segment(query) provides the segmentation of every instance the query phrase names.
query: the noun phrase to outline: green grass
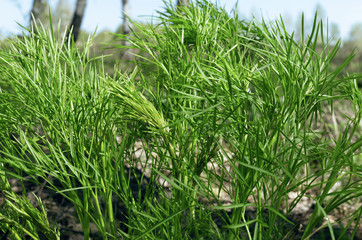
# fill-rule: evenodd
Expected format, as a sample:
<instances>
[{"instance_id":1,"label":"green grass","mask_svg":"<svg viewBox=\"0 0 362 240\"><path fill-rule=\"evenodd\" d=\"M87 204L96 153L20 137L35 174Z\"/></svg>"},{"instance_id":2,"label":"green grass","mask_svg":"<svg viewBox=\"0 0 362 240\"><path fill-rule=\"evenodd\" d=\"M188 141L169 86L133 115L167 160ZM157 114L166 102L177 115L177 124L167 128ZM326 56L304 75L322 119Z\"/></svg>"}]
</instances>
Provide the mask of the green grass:
<instances>
[{"instance_id":1,"label":"green grass","mask_svg":"<svg viewBox=\"0 0 362 240\"><path fill-rule=\"evenodd\" d=\"M189 8L180 9L167 4L157 24L146 26L138 23L131 39L131 47L136 49L137 67L129 74L117 72L111 77L104 73L102 58L88 58L91 39L80 48L53 33L52 29L45 30L38 26L37 33L7 43L0 52L0 164L1 189L5 196L0 213L0 230L13 239L39 239L43 233L49 239L59 239L59 230L47 221L45 208L34 208L26 198L15 195L8 180L16 177L22 184L29 179L39 184L46 182L46 187L68 199L74 206L84 234L84 239L91 239L90 222L95 224L102 239L281 239L294 234L299 225L291 220L292 212L304 196L315 200L315 207L307 225L303 226L302 238L307 239L321 226L323 219L342 204L359 201L362 194L360 156L362 139L359 134L362 98L355 81L356 75L340 77L340 73L352 58L353 54L338 68L332 71L329 66L340 46L339 41L331 51L321 22L314 22L314 28L302 42L297 42L286 31L282 20L261 23L240 21L236 13L231 16L223 9L199 0ZM322 129L334 128L322 122L323 116L332 114L339 100L351 106L352 115L342 117L344 121L332 136ZM347 217L348 221L338 232L328 219L326 226L332 239L343 239L350 227L356 233L362 207ZM137 157L135 148L141 144L147 160ZM122 219L116 218L117 203L123 203ZM299 195L294 201L288 203L288 195L293 191ZM171 187L166 188L159 184L160 175ZM231 205L223 201L222 193L231 199ZM143 191L141 185L147 177L149 183ZM336 183L342 183L343 187L330 191ZM136 189L131 183L134 178L138 184ZM141 165L144 173L136 175ZM254 215L247 209L254 209ZM44 206L39 198L39 206Z\"/></svg>"}]
</instances>

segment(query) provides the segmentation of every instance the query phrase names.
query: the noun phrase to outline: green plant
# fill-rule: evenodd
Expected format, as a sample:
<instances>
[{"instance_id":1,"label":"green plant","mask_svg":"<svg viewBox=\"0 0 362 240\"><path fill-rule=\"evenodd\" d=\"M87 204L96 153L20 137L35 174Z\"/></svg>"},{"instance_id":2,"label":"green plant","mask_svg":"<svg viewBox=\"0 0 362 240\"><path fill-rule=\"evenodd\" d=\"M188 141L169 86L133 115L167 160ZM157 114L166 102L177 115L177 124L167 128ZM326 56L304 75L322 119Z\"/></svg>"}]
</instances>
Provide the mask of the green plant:
<instances>
[{"instance_id":1,"label":"green plant","mask_svg":"<svg viewBox=\"0 0 362 240\"><path fill-rule=\"evenodd\" d=\"M26 227L17 226L22 235L8 234L12 239L34 235L42 228L57 237L57 231L48 224L39 225L39 219L46 219L45 211L36 209L13 193L7 181L14 177L24 185L28 178L38 184L46 182L45 187L69 200L73 204L86 239L91 237L90 223L95 224L102 239L278 239L296 234L297 223L291 219L293 211L304 196L313 199L316 206L308 224L303 229L303 238L308 239L315 230L323 229L322 220L332 211L345 202L359 200L361 193L361 168L355 160L362 143L361 136L355 137L360 124L362 98L352 75L339 78L339 74L352 58L352 54L342 66L331 72L329 65L339 48L339 41L330 51L328 40L324 40L323 24L314 22L314 27L308 38L297 43L286 31L282 21L257 23L240 21L236 11L232 17L223 9L204 1L197 1L189 7L179 8L167 3L157 25L135 24L137 29L129 39L132 48L137 48L137 67L129 74L116 72L112 78L103 72L102 58L89 59L90 39L79 50L74 44L39 26L35 34L8 43L0 52L0 169L2 184L1 189L19 205L6 204L9 210L1 212L2 219L13 219L19 217L15 211L34 214L27 221ZM353 106L353 114L345 119L345 125L339 126L340 133L332 137L321 130L319 118L333 111L336 100L344 100ZM356 233L361 210L347 216L349 222L338 236L343 237L352 224L357 222L351 235ZM332 239L337 237L332 222L326 221ZM7 220L0 222L0 228L3 232L11 223ZM288 194L295 192L298 196L292 201L288 201ZM336 183L344 184L342 189L334 190ZM140 150L145 157L137 156Z\"/></svg>"},{"instance_id":2,"label":"green plant","mask_svg":"<svg viewBox=\"0 0 362 240\"><path fill-rule=\"evenodd\" d=\"M87 54L90 43L86 43L81 51L72 42L65 42L65 36L59 41L57 36L52 29L45 30L38 26L33 36L24 36L23 40L16 40L1 52L1 66L3 74L1 81L1 113L2 122L5 126L1 131L2 139L1 143L2 163L6 170L2 170L3 176L19 178L23 182L23 176L29 176L40 185L42 180L48 183L47 187L62 195L73 203L83 230L85 239L89 239L90 230L89 225L92 221L98 228L103 239L117 235L111 200L114 190L117 186L119 168L123 169L122 156L115 159L112 151L116 149L115 142L114 125L109 121L113 111L107 103L107 95L103 89L102 82L97 75L101 68L87 60ZM107 204L99 202L104 200ZM114 144L104 144L108 142Z\"/></svg>"},{"instance_id":3,"label":"green plant","mask_svg":"<svg viewBox=\"0 0 362 240\"><path fill-rule=\"evenodd\" d=\"M197 195L204 195L216 202L218 197L212 192L211 185L218 186L218 194L225 187L222 183L231 184L229 194L233 201L232 216L224 222L230 230L229 239L239 238L240 229L244 228L249 238L268 236L279 238L289 231L287 218L302 197L312 189L319 188L319 195L312 197L318 205L304 233L304 237L308 236L327 214L341 204L351 199L359 199L361 180L356 171L351 169L360 168L353 160L355 152L361 145L361 137L356 141L351 139L360 124L361 95L354 81L355 75L338 78L340 71L351 61L353 54L336 70L330 71L329 64L339 49L340 41L329 51L329 41L324 39L323 25L315 20L313 29L308 38L296 43L286 31L282 21L258 24L239 21L237 13L231 18L224 10L199 0L196 5L179 11L172 6L167 6L166 13L161 13L160 26L138 27L142 34L134 32L134 37L130 39L132 46L148 54L150 58L138 57L156 68L154 78L143 76L141 70L133 80L133 91L148 97L153 104L155 111L167 124L154 128L151 118L142 119L153 126L152 131L162 129L160 136L172 164L174 195L183 194L188 206L198 206ZM330 139L324 132L318 132L315 123L326 110L333 112L333 101L348 100L353 104L355 112L337 139ZM132 119L144 114L142 110L132 104L143 106L133 99L112 92L121 106L129 112ZM254 204L257 210L256 218L250 222L245 219L245 208L250 195L254 197ZM344 191L331 193L330 188L342 179L348 179ZM213 160L222 170L221 178L205 167ZM298 190L300 196L288 206L287 193ZM233 154L228 156L220 144L220 139L227 143ZM118 86L117 92L129 92L122 81ZM223 166L226 161L232 166L232 175ZM286 209L286 215L279 212L283 205ZM207 179L202 179L201 172L206 172ZM179 149L178 155L173 153L173 149ZM166 127L168 136L162 135ZM335 196L334 200L326 198L331 195ZM166 146L171 142L173 148ZM254 229L252 235L249 225ZM318 166L311 167L316 161ZM181 200L176 196L176 202Z\"/></svg>"}]
</instances>

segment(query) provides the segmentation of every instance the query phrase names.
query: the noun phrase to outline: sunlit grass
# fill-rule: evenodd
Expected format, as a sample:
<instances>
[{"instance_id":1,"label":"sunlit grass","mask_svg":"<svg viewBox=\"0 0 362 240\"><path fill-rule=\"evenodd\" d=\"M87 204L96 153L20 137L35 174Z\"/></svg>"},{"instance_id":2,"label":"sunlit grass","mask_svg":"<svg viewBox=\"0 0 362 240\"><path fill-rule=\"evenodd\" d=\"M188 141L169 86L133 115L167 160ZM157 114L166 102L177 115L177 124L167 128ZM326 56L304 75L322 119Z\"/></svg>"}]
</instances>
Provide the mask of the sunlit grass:
<instances>
[{"instance_id":1,"label":"sunlit grass","mask_svg":"<svg viewBox=\"0 0 362 240\"><path fill-rule=\"evenodd\" d=\"M341 67L333 71L328 67L339 48L339 42L330 51L321 23L315 22L309 37L297 43L286 31L282 20L258 23L240 21L236 13L231 17L221 8L200 0L189 8L180 9L168 4L158 20L161 24L145 26L140 23L130 39L132 48L139 50L137 67L129 75L117 72L112 78L105 74L101 59L89 59L90 39L81 49L59 37L50 30L37 29L37 34L7 43L0 53L0 157L1 189L6 196L0 214L0 230L12 239L23 239L26 234L36 240L43 233L50 239L59 239L59 233L55 226L47 223L45 210L35 208L24 199L13 193L8 180L13 177L24 183L26 175L39 184L45 181L47 187L66 198L73 204L86 239L91 238L90 223L94 223L103 239L280 239L298 234L305 240L318 229L330 213L344 203L359 200L362 193L360 160L361 136L359 136L362 98L352 75L339 78L339 74L352 58L352 54ZM299 224L291 219L292 213L303 197L314 199L315 207L307 225L298 233ZM324 122L325 115L332 114L339 99L350 105L351 115L338 124L338 130L329 135L326 129L334 129L336 125ZM332 224L328 219L326 225L332 238L344 237L349 227L356 232L361 212L360 208L349 217L349 225L343 227L340 236L336 234ZM121 202L123 219L117 219L116 205ZM136 154L138 145L142 147L145 160ZM296 193L296 198L288 202L288 193ZM335 184L343 184L341 188L334 189ZM142 186L146 177L149 185ZM132 180L137 182L137 187L131 185Z\"/></svg>"}]
</instances>

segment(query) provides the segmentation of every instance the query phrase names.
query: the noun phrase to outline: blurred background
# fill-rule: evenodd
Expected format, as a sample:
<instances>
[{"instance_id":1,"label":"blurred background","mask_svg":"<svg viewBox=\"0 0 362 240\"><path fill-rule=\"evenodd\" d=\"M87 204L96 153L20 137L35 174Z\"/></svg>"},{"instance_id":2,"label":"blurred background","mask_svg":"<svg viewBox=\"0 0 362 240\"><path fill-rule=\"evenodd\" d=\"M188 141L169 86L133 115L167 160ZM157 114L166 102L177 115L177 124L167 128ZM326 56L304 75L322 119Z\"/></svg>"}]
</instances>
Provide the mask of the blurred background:
<instances>
[{"instance_id":1,"label":"blurred background","mask_svg":"<svg viewBox=\"0 0 362 240\"><path fill-rule=\"evenodd\" d=\"M112 51L99 46L107 42L116 41L116 37L108 33L123 33L128 34L130 23L125 16L129 16L132 20L143 23L150 22L152 15L157 16L157 11L162 11L164 4L163 0L0 0L0 39L3 40L17 35L21 35L24 30L21 26L28 28L31 24L31 13L45 25L49 26L49 15L51 14L55 30L59 23L60 30L65 31L67 26L74 26L74 39L79 42L84 41L88 36L96 31L93 54L97 55L113 53ZM230 14L234 9L239 12L240 20L247 20L254 19L258 21L262 20L273 21L282 17L286 27L290 33L294 32L296 40L300 39L300 28L302 13L304 14L306 32L312 28L314 16L318 14L318 20L323 20L324 26L328 26L328 36L331 40L331 44L337 44L340 38L341 49L335 60L336 66L343 62L351 52L355 50L356 56L353 61L346 69L344 73L362 73L362 17L360 13L362 8L362 0L305 0L301 1L279 0L268 1L264 0L255 0L251 1L241 0L208 0L211 2L225 8ZM188 4L189 0L166 0L166 2L173 2L177 4ZM116 58L110 58L107 63L112 70ZM362 86L362 80L359 78L359 85Z\"/></svg>"},{"instance_id":2,"label":"blurred background","mask_svg":"<svg viewBox=\"0 0 362 240\"><path fill-rule=\"evenodd\" d=\"M296 29L300 23L301 13L304 12L306 19L312 20L317 10L321 18L329 22L329 25L336 37L340 37L344 40L351 40L362 36L362 16L360 12L362 8L362 1L356 0L348 0L344 1L336 0L309 0L299 1L277 0L272 1L262 0L245 1L239 0L237 10L242 18L247 19L254 17L257 19L265 18L271 20L277 18L281 15L289 31L297 30ZM137 21L147 21L157 10L161 11L164 4L162 0L92 0L82 1L87 2L81 29L88 32L93 32L97 27L99 31L109 30L115 32L122 23L122 12L123 2L127 2L129 9L128 13L131 18ZM21 33L21 28L18 24L25 26L29 25L30 17L30 12L35 2L44 3L45 16L49 14L47 8L50 7L55 23L61 18L64 25L69 25L77 4L77 0L0 0L0 35L2 38L13 34L17 34ZM229 13L235 6L237 0L211 0L209 1L224 7ZM176 3L178 0L172 0Z\"/></svg>"}]
</instances>

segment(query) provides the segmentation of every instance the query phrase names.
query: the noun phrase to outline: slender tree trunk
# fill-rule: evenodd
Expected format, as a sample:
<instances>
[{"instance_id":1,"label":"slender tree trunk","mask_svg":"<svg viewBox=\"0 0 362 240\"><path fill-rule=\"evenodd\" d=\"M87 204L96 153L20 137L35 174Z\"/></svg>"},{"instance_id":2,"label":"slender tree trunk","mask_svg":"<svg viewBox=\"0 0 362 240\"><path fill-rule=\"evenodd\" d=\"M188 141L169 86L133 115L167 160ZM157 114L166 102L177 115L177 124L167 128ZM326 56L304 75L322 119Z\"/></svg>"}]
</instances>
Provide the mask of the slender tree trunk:
<instances>
[{"instance_id":1,"label":"slender tree trunk","mask_svg":"<svg viewBox=\"0 0 362 240\"><path fill-rule=\"evenodd\" d=\"M128 17L130 16L130 7L129 0L122 0L122 4L123 14L122 13L123 19L123 34L127 35L130 34L130 24L131 24Z\"/></svg>"},{"instance_id":2,"label":"slender tree trunk","mask_svg":"<svg viewBox=\"0 0 362 240\"><path fill-rule=\"evenodd\" d=\"M33 0L33 5L31 10L30 19L30 26L33 31L34 29L34 25L39 23L41 20L46 9L45 9L48 5L47 0Z\"/></svg>"},{"instance_id":3,"label":"slender tree trunk","mask_svg":"<svg viewBox=\"0 0 362 240\"><path fill-rule=\"evenodd\" d=\"M80 29L84 14L87 2L86 0L77 0L76 8L72 19L71 26L73 29L73 30L70 36L70 31L68 31L68 38L71 37L73 37L75 43L77 41L80 31Z\"/></svg>"},{"instance_id":4,"label":"slender tree trunk","mask_svg":"<svg viewBox=\"0 0 362 240\"><path fill-rule=\"evenodd\" d=\"M130 4L129 0L121 0L122 7L123 29L123 34L125 35L129 35L131 32L130 28L131 26L131 22L129 21L130 11ZM131 60L132 58L131 54L129 53L129 49L124 49L126 50L121 53L122 57L126 60ZM130 46L130 44L128 40L126 39L123 43L124 46Z\"/></svg>"},{"instance_id":5,"label":"slender tree trunk","mask_svg":"<svg viewBox=\"0 0 362 240\"><path fill-rule=\"evenodd\" d=\"M190 2L189 4L189 0L177 0L177 6L186 5L184 6L189 6Z\"/></svg>"}]
</instances>

